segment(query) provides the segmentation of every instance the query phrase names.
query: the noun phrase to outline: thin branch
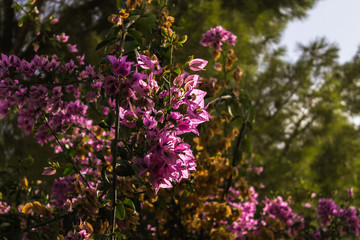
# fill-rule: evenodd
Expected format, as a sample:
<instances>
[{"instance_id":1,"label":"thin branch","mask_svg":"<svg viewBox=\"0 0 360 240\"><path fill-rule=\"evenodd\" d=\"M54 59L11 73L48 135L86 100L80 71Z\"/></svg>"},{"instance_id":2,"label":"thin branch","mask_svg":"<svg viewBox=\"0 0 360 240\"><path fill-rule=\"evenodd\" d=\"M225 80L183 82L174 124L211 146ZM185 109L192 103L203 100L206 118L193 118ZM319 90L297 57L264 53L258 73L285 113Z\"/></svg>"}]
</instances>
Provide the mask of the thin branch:
<instances>
[{"instance_id":1,"label":"thin branch","mask_svg":"<svg viewBox=\"0 0 360 240\"><path fill-rule=\"evenodd\" d=\"M218 101L228 99L230 99L234 96L228 95L223 95L225 96L221 96L214 99L209 102L208 101L208 105L215 103Z\"/></svg>"},{"instance_id":2,"label":"thin branch","mask_svg":"<svg viewBox=\"0 0 360 240\"><path fill-rule=\"evenodd\" d=\"M66 160L68 160L69 163L72 164L73 167L77 174L79 174L84 181L88 187L90 189L91 189L89 184L86 179L76 166L73 160L68 154L67 150L61 143L58 138L56 134L51 127L48 121L47 117L45 117L45 121L50 131L54 137L57 143L61 148L64 153Z\"/></svg>"},{"instance_id":3,"label":"thin branch","mask_svg":"<svg viewBox=\"0 0 360 240\"><path fill-rule=\"evenodd\" d=\"M242 141L246 126L246 122L245 121L242 125L239 135L238 135L236 140L236 144L233 150L233 158L231 163L234 168L236 164L236 159L239 153L239 148L241 145ZM223 199L225 199L228 193L230 187L232 183L233 175L232 173L229 178L228 178L226 182L227 182L227 186L225 187L223 195Z\"/></svg>"},{"instance_id":4,"label":"thin branch","mask_svg":"<svg viewBox=\"0 0 360 240\"><path fill-rule=\"evenodd\" d=\"M115 103L116 102L115 110L116 114L115 127L115 138L113 141L114 151L112 155L113 155L112 164L113 177L112 190L112 212L111 233L111 240L115 240L115 236L116 214L116 202L117 198L116 179L116 164L118 148L119 136L119 113L119 98L120 96L118 92L116 95ZM124 47L125 43L125 39L127 32L128 28L135 22L135 20L131 20L128 22L123 26L122 35L120 42L119 51L120 57L122 57Z\"/></svg>"},{"instance_id":5,"label":"thin branch","mask_svg":"<svg viewBox=\"0 0 360 240\"><path fill-rule=\"evenodd\" d=\"M74 213L68 213L63 215L62 215L49 220L41 223L34 226L28 227L22 230L24 231L25 231L25 232L30 230L34 228L38 228L46 225L59 220L63 218L71 215L72 214Z\"/></svg>"}]
</instances>

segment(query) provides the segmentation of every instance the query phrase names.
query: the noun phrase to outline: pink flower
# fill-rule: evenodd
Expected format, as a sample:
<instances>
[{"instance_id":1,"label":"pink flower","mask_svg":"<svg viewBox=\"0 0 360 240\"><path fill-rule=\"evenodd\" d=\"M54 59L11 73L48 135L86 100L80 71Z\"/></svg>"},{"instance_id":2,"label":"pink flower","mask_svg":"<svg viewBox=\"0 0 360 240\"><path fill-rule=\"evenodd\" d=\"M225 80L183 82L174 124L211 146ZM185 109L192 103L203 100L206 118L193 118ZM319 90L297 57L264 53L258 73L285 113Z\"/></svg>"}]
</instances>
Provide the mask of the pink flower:
<instances>
[{"instance_id":1,"label":"pink flower","mask_svg":"<svg viewBox=\"0 0 360 240\"><path fill-rule=\"evenodd\" d=\"M305 203L304 206L306 208L311 208L312 207L310 203Z\"/></svg>"},{"instance_id":2,"label":"pink flower","mask_svg":"<svg viewBox=\"0 0 360 240\"><path fill-rule=\"evenodd\" d=\"M54 175L56 173L56 169L55 169L52 167L44 167L44 171L43 171L42 175Z\"/></svg>"},{"instance_id":3,"label":"pink flower","mask_svg":"<svg viewBox=\"0 0 360 240\"><path fill-rule=\"evenodd\" d=\"M63 42L64 43L68 41L69 37L70 36L67 36L64 32L62 33L61 34L56 36L55 39L59 42Z\"/></svg>"},{"instance_id":4,"label":"pink flower","mask_svg":"<svg viewBox=\"0 0 360 240\"><path fill-rule=\"evenodd\" d=\"M202 59L196 58L197 59L193 59L189 64L189 66L192 71L195 71L206 70L204 69L208 62L208 61Z\"/></svg>"},{"instance_id":5,"label":"pink flower","mask_svg":"<svg viewBox=\"0 0 360 240\"><path fill-rule=\"evenodd\" d=\"M55 18L51 20L51 24L55 24L59 22L59 19L57 18Z\"/></svg>"},{"instance_id":6,"label":"pink flower","mask_svg":"<svg viewBox=\"0 0 360 240\"><path fill-rule=\"evenodd\" d=\"M115 75L119 75L123 77L125 77L129 75L130 74L131 66L134 63L132 62L126 62L126 60L127 56L124 56L119 59L114 56L110 55L107 56L112 65L113 65L113 72Z\"/></svg>"},{"instance_id":7,"label":"pink flower","mask_svg":"<svg viewBox=\"0 0 360 240\"><path fill-rule=\"evenodd\" d=\"M149 69L155 74L160 74L163 70L163 68L162 68L157 60L152 60L151 58L144 55L139 55L139 56L137 59L138 64L141 68L145 69Z\"/></svg>"},{"instance_id":8,"label":"pink flower","mask_svg":"<svg viewBox=\"0 0 360 240\"><path fill-rule=\"evenodd\" d=\"M68 44L67 47L69 52L78 52L77 47L77 46L75 43L74 45Z\"/></svg>"},{"instance_id":9,"label":"pink flower","mask_svg":"<svg viewBox=\"0 0 360 240\"><path fill-rule=\"evenodd\" d=\"M225 41L227 41L229 45L230 45L234 46L237 37L235 35L219 26L216 27L209 30L204 34L203 35L200 44L206 47L214 48L215 50L220 51L222 50L222 46Z\"/></svg>"}]
</instances>

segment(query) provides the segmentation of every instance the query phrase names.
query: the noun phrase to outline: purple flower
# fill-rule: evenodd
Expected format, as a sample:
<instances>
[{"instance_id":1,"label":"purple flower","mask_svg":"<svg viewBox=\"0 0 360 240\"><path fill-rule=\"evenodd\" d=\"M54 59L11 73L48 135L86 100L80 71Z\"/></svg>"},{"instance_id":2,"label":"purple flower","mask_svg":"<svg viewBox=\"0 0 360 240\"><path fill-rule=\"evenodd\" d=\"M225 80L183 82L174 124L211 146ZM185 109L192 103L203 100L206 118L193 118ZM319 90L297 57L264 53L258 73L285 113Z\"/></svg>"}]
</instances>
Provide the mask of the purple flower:
<instances>
[{"instance_id":1,"label":"purple flower","mask_svg":"<svg viewBox=\"0 0 360 240\"><path fill-rule=\"evenodd\" d=\"M128 76L130 74L130 70L133 63L134 62L126 62L126 60L127 56L124 56L119 59L114 56L110 55L107 56L112 65L113 65L113 72L116 76L117 75L124 77Z\"/></svg>"},{"instance_id":2,"label":"purple flower","mask_svg":"<svg viewBox=\"0 0 360 240\"><path fill-rule=\"evenodd\" d=\"M0 201L0 214L5 214L9 212L10 210L10 206L5 202Z\"/></svg>"},{"instance_id":3,"label":"purple flower","mask_svg":"<svg viewBox=\"0 0 360 240\"><path fill-rule=\"evenodd\" d=\"M72 44L67 44L67 48L69 52L78 52L77 48L77 44L71 45Z\"/></svg>"},{"instance_id":4,"label":"purple flower","mask_svg":"<svg viewBox=\"0 0 360 240\"><path fill-rule=\"evenodd\" d=\"M139 55L139 56L137 59L138 64L137 65L144 69L149 69L155 74L160 74L163 70L163 68L162 68L157 60L152 60L151 58L144 55Z\"/></svg>"},{"instance_id":5,"label":"purple flower","mask_svg":"<svg viewBox=\"0 0 360 240\"><path fill-rule=\"evenodd\" d=\"M62 33L60 34L62 35L56 35L55 39L59 42L63 42L64 43L68 41L69 37L70 36L67 36L64 32Z\"/></svg>"},{"instance_id":6,"label":"purple flower","mask_svg":"<svg viewBox=\"0 0 360 240\"><path fill-rule=\"evenodd\" d=\"M331 221L331 217L336 216L338 216L343 210L339 208L339 206L335 204L334 200L332 199L327 199L321 198L323 199L319 199L318 206L317 216L321 219L321 224L324 226L330 223Z\"/></svg>"},{"instance_id":7,"label":"purple flower","mask_svg":"<svg viewBox=\"0 0 360 240\"><path fill-rule=\"evenodd\" d=\"M200 44L206 47L214 48L215 50L220 51L222 50L222 46L225 41L228 41L229 46L230 45L235 45L235 42L237 37L235 35L219 26L216 27L209 30L204 34L203 35L201 41L200 39Z\"/></svg>"},{"instance_id":8,"label":"purple flower","mask_svg":"<svg viewBox=\"0 0 360 240\"><path fill-rule=\"evenodd\" d=\"M208 61L202 59L196 58L198 59L193 59L189 64L189 66L192 71L195 71L206 70L204 69L208 62Z\"/></svg>"}]
</instances>

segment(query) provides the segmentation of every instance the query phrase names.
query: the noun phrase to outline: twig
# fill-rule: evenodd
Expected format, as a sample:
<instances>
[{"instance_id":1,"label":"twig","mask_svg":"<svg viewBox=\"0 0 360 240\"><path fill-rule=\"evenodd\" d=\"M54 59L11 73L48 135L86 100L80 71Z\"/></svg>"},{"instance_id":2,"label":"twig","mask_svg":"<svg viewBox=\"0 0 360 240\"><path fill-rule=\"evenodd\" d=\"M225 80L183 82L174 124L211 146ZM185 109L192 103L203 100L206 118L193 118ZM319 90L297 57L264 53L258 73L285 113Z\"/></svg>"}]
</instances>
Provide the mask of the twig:
<instances>
[{"instance_id":1,"label":"twig","mask_svg":"<svg viewBox=\"0 0 360 240\"><path fill-rule=\"evenodd\" d=\"M34 226L28 227L22 230L26 232L27 231L32 230L30 229L41 227L51 223L59 220L63 218L71 215L72 214L74 213L69 213L62 215L58 217L56 217L47 221L41 223Z\"/></svg>"},{"instance_id":2,"label":"twig","mask_svg":"<svg viewBox=\"0 0 360 240\"><path fill-rule=\"evenodd\" d=\"M220 100L229 99L233 98L233 96L229 95L223 95L225 96L221 96L214 99L209 102L208 101L208 105L215 103Z\"/></svg>"},{"instance_id":3,"label":"twig","mask_svg":"<svg viewBox=\"0 0 360 240\"><path fill-rule=\"evenodd\" d=\"M114 145L114 149L112 163L113 178L112 189L112 213L111 232L111 240L115 240L115 236L116 214L116 202L117 198L116 179L116 164L118 147L119 137L119 98L120 96L118 92L116 95L115 103L116 101L115 111L116 115L115 126L115 134ZM123 26L122 35L120 42L119 50L120 58L122 57L124 47L125 43L125 38L127 33L127 29L135 22L135 20L131 20L128 22Z\"/></svg>"},{"instance_id":4,"label":"twig","mask_svg":"<svg viewBox=\"0 0 360 240\"><path fill-rule=\"evenodd\" d=\"M233 156L232 163L231 163L234 168L236 164L236 158L238 155L238 150L241 144L245 130L246 124L246 122L245 121L242 125L239 135L238 135L236 140L236 144L233 150ZM223 199L225 199L227 195L232 182L233 176L233 174L231 174L229 178L228 178L226 182L227 182L227 186L225 187L223 195Z\"/></svg>"},{"instance_id":5,"label":"twig","mask_svg":"<svg viewBox=\"0 0 360 240\"><path fill-rule=\"evenodd\" d=\"M70 156L68 154L67 150L61 143L56 135L56 134L51 127L48 121L47 117L45 117L45 121L50 131L54 137L57 143L61 148L64 153L66 160L68 160L69 163L72 164L73 167L77 174L79 174L84 181L88 187L90 189L91 189L89 184L83 175L76 166L74 162Z\"/></svg>"}]
</instances>

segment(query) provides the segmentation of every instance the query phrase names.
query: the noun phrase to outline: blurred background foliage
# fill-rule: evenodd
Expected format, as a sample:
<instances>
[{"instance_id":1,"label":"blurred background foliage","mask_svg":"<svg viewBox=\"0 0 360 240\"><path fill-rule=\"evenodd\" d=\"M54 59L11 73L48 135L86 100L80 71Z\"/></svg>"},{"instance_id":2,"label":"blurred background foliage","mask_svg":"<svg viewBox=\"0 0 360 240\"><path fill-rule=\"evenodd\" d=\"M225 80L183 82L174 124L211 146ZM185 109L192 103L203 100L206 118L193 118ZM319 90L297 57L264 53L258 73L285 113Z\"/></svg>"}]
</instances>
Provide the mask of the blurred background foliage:
<instances>
[{"instance_id":1,"label":"blurred background foliage","mask_svg":"<svg viewBox=\"0 0 360 240\"><path fill-rule=\"evenodd\" d=\"M325 39L321 38L299 48L303 54L294 62L287 62L284 57L286 49L278 45L281 36L287 24L292 20L306 17L306 13L317 1L311 0L168 0L170 14L176 18L174 30L181 35L187 34L189 38L183 49L175 53L176 61L185 62L189 55L207 59L212 58L207 48L200 46L199 41L203 33L210 28L220 25L238 36L235 51L239 59L237 63L244 72L240 85L248 94L256 111L256 121L248 140L251 144L250 152L254 156L250 164L264 166L264 172L259 176L248 175L249 184L264 184L265 188L259 193L268 196L279 194L292 197L299 204L304 202L312 192L318 192L321 196L330 197L336 190L341 191L351 187L358 191L360 167L360 155L359 128L349 119L360 114L360 105L357 103L360 97L360 54L355 52L353 60L339 65L336 46ZM117 0L72 0L37 0L35 4L41 13L43 22L49 21L49 17L59 18L60 22L53 26L57 33L65 32L70 36L70 43L77 43L78 51L85 53L87 62L95 65L100 62L101 50L95 50L97 44L105 37L106 31L111 25L107 20L108 16L116 12ZM12 173L21 178L24 174L31 180L38 179L51 154L50 148L42 148L34 142L30 136L25 136L16 128L16 118L13 114L0 121L0 167L3 172ZM19 16L14 11L12 0L0 0L0 52L7 54L13 53L22 58L30 59L35 53L32 45L43 35L37 35L35 27L30 21L25 21L21 29L18 25ZM214 75L213 61L210 60L205 74L208 78ZM3 176L0 185L7 184ZM26 174L24 168L28 168Z\"/></svg>"}]
</instances>

